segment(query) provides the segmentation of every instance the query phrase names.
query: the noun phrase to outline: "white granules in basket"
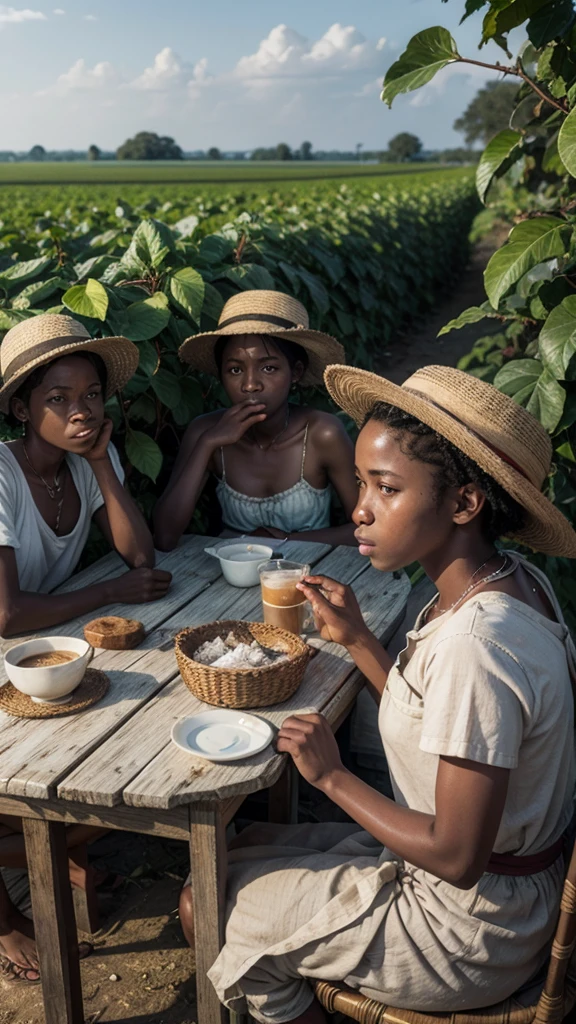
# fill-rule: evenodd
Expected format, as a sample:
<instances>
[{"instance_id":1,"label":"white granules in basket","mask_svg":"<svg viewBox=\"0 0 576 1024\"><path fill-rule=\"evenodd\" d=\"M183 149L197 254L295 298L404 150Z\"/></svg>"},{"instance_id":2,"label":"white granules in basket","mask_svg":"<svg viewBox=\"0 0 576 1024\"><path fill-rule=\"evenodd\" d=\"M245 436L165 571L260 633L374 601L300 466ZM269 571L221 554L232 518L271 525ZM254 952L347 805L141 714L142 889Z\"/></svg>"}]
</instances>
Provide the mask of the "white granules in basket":
<instances>
[{"instance_id":1,"label":"white granules in basket","mask_svg":"<svg viewBox=\"0 0 576 1024\"><path fill-rule=\"evenodd\" d=\"M249 644L237 641L231 632L226 638L218 637L211 641L207 641L198 648L193 657L196 662L216 668L241 669L246 669L262 667L277 663L287 660L287 655L280 653L270 653L255 640Z\"/></svg>"}]
</instances>

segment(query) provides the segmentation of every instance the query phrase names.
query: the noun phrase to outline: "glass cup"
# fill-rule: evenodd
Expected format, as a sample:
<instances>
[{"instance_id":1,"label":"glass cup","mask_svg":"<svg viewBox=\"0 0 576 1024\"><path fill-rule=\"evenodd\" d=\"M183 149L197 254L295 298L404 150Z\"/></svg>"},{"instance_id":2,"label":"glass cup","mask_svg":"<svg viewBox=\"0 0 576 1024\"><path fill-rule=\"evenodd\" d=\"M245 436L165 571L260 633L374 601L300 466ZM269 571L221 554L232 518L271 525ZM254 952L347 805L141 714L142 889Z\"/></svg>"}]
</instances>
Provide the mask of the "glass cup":
<instances>
[{"instance_id":1,"label":"glass cup","mask_svg":"<svg viewBox=\"0 0 576 1024\"><path fill-rule=\"evenodd\" d=\"M299 635L304 631L308 614L308 603L306 597L295 585L311 572L309 566L281 559L273 559L259 565L259 569L264 619L265 623L277 626Z\"/></svg>"}]
</instances>

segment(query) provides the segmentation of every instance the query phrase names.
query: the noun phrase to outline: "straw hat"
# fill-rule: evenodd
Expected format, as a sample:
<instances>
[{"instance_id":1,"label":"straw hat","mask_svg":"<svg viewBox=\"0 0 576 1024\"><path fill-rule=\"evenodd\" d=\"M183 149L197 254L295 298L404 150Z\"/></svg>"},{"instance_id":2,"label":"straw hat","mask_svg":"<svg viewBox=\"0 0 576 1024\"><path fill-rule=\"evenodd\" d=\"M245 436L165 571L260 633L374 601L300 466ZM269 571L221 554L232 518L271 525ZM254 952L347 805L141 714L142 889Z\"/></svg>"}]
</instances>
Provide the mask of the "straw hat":
<instances>
[{"instance_id":1,"label":"straw hat","mask_svg":"<svg viewBox=\"0 0 576 1024\"><path fill-rule=\"evenodd\" d=\"M110 337L93 340L86 328L70 316L55 314L42 314L22 321L7 332L0 346L0 373L3 379L3 385L0 389L0 411L6 414L9 410L11 397L35 368L53 360L77 352L94 352L103 359L107 370L107 398L121 389L133 375L138 367L139 353L137 346L124 337Z\"/></svg>"},{"instance_id":2,"label":"straw hat","mask_svg":"<svg viewBox=\"0 0 576 1024\"><path fill-rule=\"evenodd\" d=\"M324 370L328 363L346 361L343 346L331 336L309 328L309 318L305 307L297 300L284 293L266 290L247 290L232 296L225 304L220 316L218 330L194 335L185 340L179 350L180 358L198 369L218 377L218 370L214 355L215 342L221 337L239 335L266 335L299 344L308 352L309 363L300 383L310 386L322 386Z\"/></svg>"},{"instance_id":3,"label":"straw hat","mask_svg":"<svg viewBox=\"0 0 576 1024\"><path fill-rule=\"evenodd\" d=\"M532 415L490 384L456 369L442 366L429 366L418 370L400 386L369 372L337 365L327 367L325 378L327 389L338 405L360 425L377 402L386 402L412 415L442 435L487 473L525 509L528 517L525 526L514 538L544 554L576 558L576 534L566 517L540 492L551 467L552 447L548 434Z\"/></svg>"}]
</instances>

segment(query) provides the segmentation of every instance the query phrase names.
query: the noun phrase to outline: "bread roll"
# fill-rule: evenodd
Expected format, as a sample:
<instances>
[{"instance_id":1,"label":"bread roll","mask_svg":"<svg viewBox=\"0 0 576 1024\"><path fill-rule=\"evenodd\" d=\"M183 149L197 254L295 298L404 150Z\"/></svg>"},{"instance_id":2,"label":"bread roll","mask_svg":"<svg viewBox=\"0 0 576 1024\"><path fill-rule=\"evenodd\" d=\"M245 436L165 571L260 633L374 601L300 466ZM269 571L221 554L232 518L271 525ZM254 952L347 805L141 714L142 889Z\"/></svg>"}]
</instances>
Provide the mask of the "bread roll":
<instances>
[{"instance_id":1,"label":"bread roll","mask_svg":"<svg viewBox=\"0 0 576 1024\"><path fill-rule=\"evenodd\" d=\"M94 647L112 650L125 650L134 648L144 639L145 633L144 628L141 622L116 616L109 616L91 620L84 628L84 638Z\"/></svg>"}]
</instances>

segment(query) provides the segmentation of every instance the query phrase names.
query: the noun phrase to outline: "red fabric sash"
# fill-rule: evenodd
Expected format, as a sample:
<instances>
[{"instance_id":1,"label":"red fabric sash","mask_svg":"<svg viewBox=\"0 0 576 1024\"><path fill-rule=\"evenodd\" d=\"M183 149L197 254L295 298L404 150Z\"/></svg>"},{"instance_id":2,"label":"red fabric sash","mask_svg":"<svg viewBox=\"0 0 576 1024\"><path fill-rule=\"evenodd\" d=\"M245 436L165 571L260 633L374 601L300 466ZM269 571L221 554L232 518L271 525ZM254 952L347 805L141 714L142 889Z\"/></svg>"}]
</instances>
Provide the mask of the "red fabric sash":
<instances>
[{"instance_id":1,"label":"red fabric sash","mask_svg":"<svg viewBox=\"0 0 576 1024\"><path fill-rule=\"evenodd\" d=\"M554 844L534 855L522 856L510 854L500 854L492 853L486 869L487 873L516 876L525 876L542 872L553 865L563 851L566 836L562 835Z\"/></svg>"}]
</instances>

